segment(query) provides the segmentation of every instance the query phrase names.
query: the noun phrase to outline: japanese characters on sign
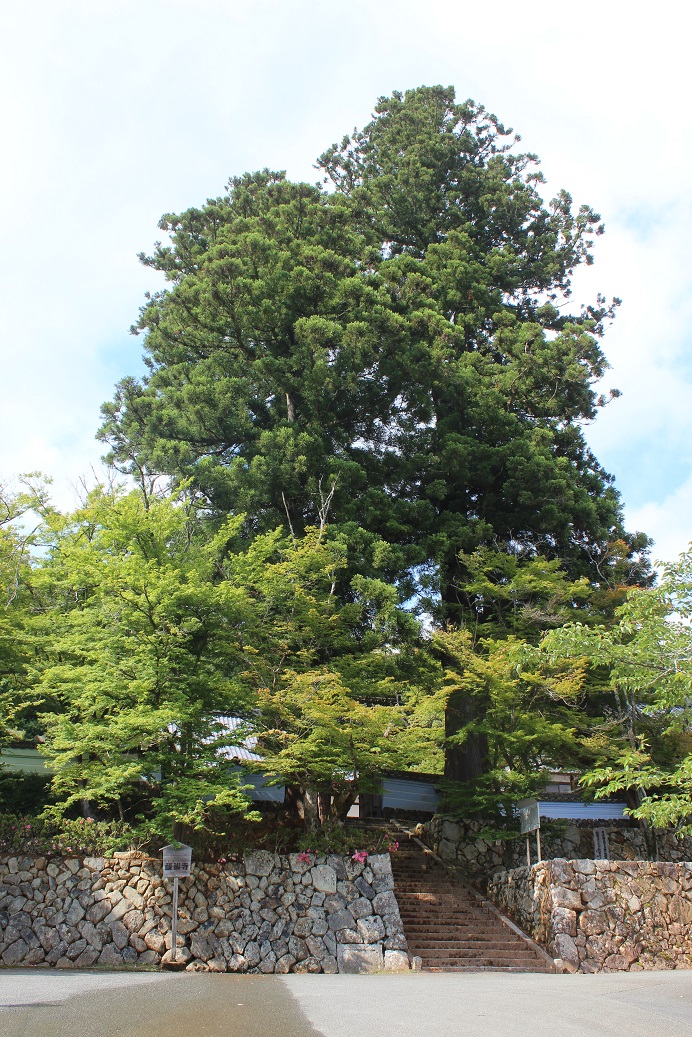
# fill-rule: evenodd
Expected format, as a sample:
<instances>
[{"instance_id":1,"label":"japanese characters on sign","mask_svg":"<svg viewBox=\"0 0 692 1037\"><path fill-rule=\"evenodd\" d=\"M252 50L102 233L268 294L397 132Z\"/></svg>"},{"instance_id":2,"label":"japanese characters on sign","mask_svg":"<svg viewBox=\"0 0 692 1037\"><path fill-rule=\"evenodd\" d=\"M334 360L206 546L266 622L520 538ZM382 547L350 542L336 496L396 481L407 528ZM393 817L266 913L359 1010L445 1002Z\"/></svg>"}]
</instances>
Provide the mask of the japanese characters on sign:
<instances>
[{"instance_id":1,"label":"japanese characters on sign","mask_svg":"<svg viewBox=\"0 0 692 1037\"><path fill-rule=\"evenodd\" d=\"M189 877L191 873L191 868L192 848L183 844L173 845L171 844L163 848L163 871L164 877L172 878Z\"/></svg>"}]
</instances>

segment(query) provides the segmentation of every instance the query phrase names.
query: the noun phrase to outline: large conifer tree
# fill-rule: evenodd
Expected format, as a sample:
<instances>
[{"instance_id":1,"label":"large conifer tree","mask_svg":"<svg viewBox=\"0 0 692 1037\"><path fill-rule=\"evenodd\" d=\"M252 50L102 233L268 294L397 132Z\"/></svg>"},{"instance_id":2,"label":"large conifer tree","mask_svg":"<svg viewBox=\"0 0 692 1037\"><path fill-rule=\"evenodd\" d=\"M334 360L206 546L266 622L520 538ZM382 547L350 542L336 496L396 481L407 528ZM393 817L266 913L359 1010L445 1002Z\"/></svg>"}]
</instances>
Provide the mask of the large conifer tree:
<instances>
[{"instance_id":1,"label":"large conifer tree","mask_svg":"<svg viewBox=\"0 0 692 1037\"><path fill-rule=\"evenodd\" d=\"M395 549L377 554L390 576L404 581L407 594L429 581L443 622L461 622L470 606L463 555L487 544L510 553L558 559L573 577L586 575L597 585L611 579L613 558L624 581L647 579L646 538L626 535L618 494L586 443L581 427L605 403L595 388L607 365L598 340L613 309L602 299L576 313L568 313L572 272L590 256L601 219L586 205L576 211L566 191L547 204L541 198L542 177L536 157L519 151L510 131L474 102L457 105L452 88L425 87L381 99L370 124L327 151L320 160L327 188L292 183L268 171L231 180L226 196L160 222L171 240L143 262L165 273L170 286L147 300L135 330L144 334L148 375L120 383L101 432L115 462L136 472L153 470L191 478L220 513L245 512L248 534L286 521L297 533L329 512L332 524L355 531L359 565L368 566L375 544L389 543ZM448 775L466 781L482 768L482 746L467 745L449 755ZM467 702L450 699L448 734L468 719Z\"/></svg>"}]
</instances>

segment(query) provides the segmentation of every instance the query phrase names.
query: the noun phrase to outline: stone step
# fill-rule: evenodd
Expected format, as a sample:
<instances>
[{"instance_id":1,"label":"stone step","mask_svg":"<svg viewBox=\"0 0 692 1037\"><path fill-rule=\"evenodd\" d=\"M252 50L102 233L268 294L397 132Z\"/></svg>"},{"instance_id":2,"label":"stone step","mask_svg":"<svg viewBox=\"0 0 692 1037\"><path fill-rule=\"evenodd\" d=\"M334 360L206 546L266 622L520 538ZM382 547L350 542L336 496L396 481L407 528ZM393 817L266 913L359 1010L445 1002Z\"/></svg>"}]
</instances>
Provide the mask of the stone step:
<instances>
[{"instance_id":1,"label":"stone step","mask_svg":"<svg viewBox=\"0 0 692 1037\"><path fill-rule=\"evenodd\" d=\"M395 878L395 883L402 894L406 894L410 896L427 896L454 899L460 899L470 902L475 902L475 898L471 897L463 887L455 889L449 885L445 887L433 887L428 884L407 884L397 883Z\"/></svg>"},{"instance_id":2,"label":"stone step","mask_svg":"<svg viewBox=\"0 0 692 1037\"><path fill-rule=\"evenodd\" d=\"M486 915L467 915L459 917L453 917L442 914L438 916L431 915L427 916L421 912L409 913L400 912L402 918L407 917L411 925L416 926L421 925L428 929L432 928L436 929L467 929L471 927L484 931L497 928L492 919Z\"/></svg>"},{"instance_id":3,"label":"stone step","mask_svg":"<svg viewBox=\"0 0 692 1037\"><path fill-rule=\"evenodd\" d=\"M427 934L411 933L407 938L410 943L414 943L418 946L438 947L442 948L463 947L482 949L490 949L496 947L514 950L519 953L525 953L525 948L523 944L517 944L506 941L495 934L489 934L481 938L472 933L468 938L462 937L447 936L431 937Z\"/></svg>"},{"instance_id":4,"label":"stone step","mask_svg":"<svg viewBox=\"0 0 692 1037\"><path fill-rule=\"evenodd\" d=\"M416 910L421 909L429 913L454 910L463 913L486 913L487 909L477 902L473 901L465 901L452 897L447 900L443 900L429 896L425 897L420 894L397 894L397 900L410 910Z\"/></svg>"},{"instance_id":5,"label":"stone step","mask_svg":"<svg viewBox=\"0 0 692 1037\"><path fill-rule=\"evenodd\" d=\"M414 947L411 953L419 953L424 965L435 965L439 966L453 964L461 965L474 963L489 965L501 965L515 967L528 965L537 966L541 964L535 956L527 955L518 955L508 956L493 952L483 953L452 953L448 952L436 954L428 951L421 953Z\"/></svg>"},{"instance_id":6,"label":"stone step","mask_svg":"<svg viewBox=\"0 0 692 1037\"><path fill-rule=\"evenodd\" d=\"M404 844L404 852L392 857L395 890L410 952L421 957L424 971L488 971L547 972L548 967L523 939L511 930L464 886L453 879L440 864L426 856L415 844Z\"/></svg>"},{"instance_id":7,"label":"stone step","mask_svg":"<svg viewBox=\"0 0 692 1037\"><path fill-rule=\"evenodd\" d=\"M412 908L420 904L425 910L446 909L454 909L466 912L471 911L482 911L487 910L478 901L466 900L462 898L457 898L452 895L445 897L428 893L398 892L396 898Z\"/></svg>"},{"instance_id":8,"label":"stone step","mask_svg":"<svg viewBox=\"0 0 692 1037\"><path fill-rule=\"evenodd\" d=\"M433 908L456 908L467 911L471 909L476 910L484 910L483 905L477 900L463 895L458 896L451 892L446 892L430 890L415 890L397 889L397 897L412 905L422 904L426 910Z\"/></svg>"},{"instance_id":9,"label":"stone step","mask_svg":"<svg viewBox=\"0 0 692 1037\"><path fill-rule=\"evenodd\" d=\"M421 904L426 910L439 909L451 909L480 911L487 910L477 901L454 897L453 893L448 896L431 894L433 893L397 891L397 898L412 907Z\"/></svg>"},{"instance_id":10,"label":"stone step","mask_svg":"<svg viewBox=\"0 0 692 1037\"><path fill-rule=\"evenodd\" d=\"M421 927L404 927L409 939L418 942L425 941L466 942L478 942L484 945L491 943L510 943L515 946L523 946L522 941L518 945L496 930L490 930L480 931L476 928L449 930L432 930Z\"/></svg>"},{"instance_id":11,"label":"stone step","mask_svg":"<svg viewBox=\"0 0 692 1037\"><path fill-rule=\"evenodd\" d=\"M454 908L465 911L472 910L483 910L482 906L477 901L463 898L456 897L452 894L447 895L435 894L430 891L397 891L397 898L410 905L423 904L427 909L442 908Z\"/></svg>"},{"instance_id":12,"label":"stone step","mask_svg":"<svg viewBox=\"0 0 692 1037\"><path fill-rule=\"evenodd\" d=\"M408 900L420 900L430 904L458 904L464 907L472 906L476 907L478 903L475 899L468 898L463 895L457 896L453 893L446 892L428 889L409 889L400 887L398 891L398 895Z\"/></svg>"},{"instance_id":13,"label":"stone step","mask_svg":"<svg viewBox=\"0 0 692 1037\"><path fill-rule=\"evenodd\" d=\"M501 971L543 973L549 971L536 962L509 964L498 963L488 959L475 962L468 962L463 964L453 961L442 963L433 963L427 964L424 960L422 967L424 971L437 971L441 972L456 971Z\"/></svg>"},{"instance_id":14,"label":"stone step","mask_svg":"<svg viewBox=\"0 0 692 1037\"><path fill-rule=\"evenodd\" d=\"M463 918L455 918L445 917L424 919L419 915L405 915L401 912L401 918L404 925L415 929L422 927L428 932L440 932L444 931L463 932L498 932L497 927L488 919L475 917ZM499 931L506 931L503 926Z\"/></svg>"},{"instance_id":15,"label":"stone step","mask_svg":"<svg viewBox=\"0 0 692 1037\"><path fill-rule=\"evenodd\" d=\"M503 942L511 938L510 932L501 930L488 928L481 929L477 926L461 927L443 927L431 928L419 924L411 925L404 924L405 932L413 938L419 939L423 938L453 940L467 939L474 940L499 940ZM520 941L522 947L524 942Z\"/></svg>"},{"instance_id":16,"label":"stone step","mask_svg":"<svg viewBox=\"0 0 692 1037\"><path fill-rule=\"evenodd\" d=\"M410 926L414 928L422 927L431 932L450 931L459 932L463 931L488 932L495 932L499 930L493 925L491 921L485 918L471 917L450 917L442 916L438 918L432 917L426 920L419 915L406 915L401 912L401 918L405 927ZM499 931L506 931L503 926Z\"/></svg>"},{"instance_id":17,"label":"stone step","mask_svg":"<svg viewBox=\"0 0 692 1037\"><path fill-rule=\"evenodd\" d=\"M457 959L461 961L469 959L492 958L500 962L512 964L517 961L536 961L536 957L515 948L505 949L484 948L480 949L476 947L466 948L457 945L436 948L414 942L410 945L415 952L420 954L426 960L446 960Z\"/></svg>"},{"instance_id":18,"label":"stone step","mask_svg":"<svg viewBox=\"0 0 692 1037\"><path fill-rule=\"evenodd\" d=\"M419 954L424 960L434 964L438 962L456 960L462 964L472 959L493 959L496 963L509 965L529 962L535 964L540 960L532 953L521 950L506 951L489 949L487 950L475 948L468 949L460 948L421 948L414 942L410 945L411 953Z\"/></svg>"},{"instance_id":19,"label":"stone step","mask_svg":"<svg viewBox=\"0 0 692 1037\"><path fill-rule=\"evenodd\" d=\"M402 914L401 919L405 926L409 926L415 929L422 927L425 931L438 933L443 931L462 932L486 932L507 931L503 926L499 930L487 919L474 917L461 919L444 917L425 919L418 916L406 916Z\"/></svg>"},{"instance_id":20,"label":"stone step","mask_svg":"<svg viewBox=\"0 0 692 1037\"><path fill-rule=\"evenodd\" d=\"M409 913L422 912L427 916L438 915L443 915L447 913L453 913L465 916L485 917L491 915L482 905L474 903L460 903L453 900L448 903L441 903L431 900L414 899L402 896L397 898L400 905L400 910L405 910Z\"/></svg>"},{"instance_id":21,"label":"stone step","mask_svg":"<svg viewBox=\"0 0 692 1037\"><path fill-rule=\"evenodd\" d=\"M516 943L492 939L484 940L473 939L449 940L441 939L435 940L411 937L409 942L420 950L421 948L427 951L443 951L454 950L474 952L498 952L514 954L523 949L518 947Z\"/></svg>"},{"instance_id":22,"label":"stone step","mask_svg":"<svg viewBox=\"0 0 692 1037\"><path fill-rule=\"evenodd\" d=\"M422 965L422 972L505 972L518 973L525 972L538 973L547 972L547 970L542 968L541 964L536 964L535 968L522 965L517 966L513 965L447 965L443 968L439 965Z\"/></svg>"},{"instance_id":23,"label":"stone step","mask_svg":"<svg viewBox=\"0 0 692 1037\"><path fill-rule=\"evenodd\" d=\"M404 902L399 904L399 909L402 916L417 917L422 916L431 920L441 920L457 918L461 921L471 921L476 920L494 924L492 916L478 908L470 908L464 909L456 907L445 908L437 905L423 905L419 907Z\"/></svg>"},{"instance_id":24,"label":"stone step","mask_svg":"<svg viewBox=\"0 0 692 1037\"><path fill-rule=\"evenodd\" d=\"M423 903L419 906L405 901L399 901L399 909L402 916L415 917L421 916L433 920L441 920L457 918L461 921L481 920L490 924L495 924L493 917L490 913L474 906L463 907L450 905L448 908L443 905L427 904Z\"/></svg>"}]
</instances>

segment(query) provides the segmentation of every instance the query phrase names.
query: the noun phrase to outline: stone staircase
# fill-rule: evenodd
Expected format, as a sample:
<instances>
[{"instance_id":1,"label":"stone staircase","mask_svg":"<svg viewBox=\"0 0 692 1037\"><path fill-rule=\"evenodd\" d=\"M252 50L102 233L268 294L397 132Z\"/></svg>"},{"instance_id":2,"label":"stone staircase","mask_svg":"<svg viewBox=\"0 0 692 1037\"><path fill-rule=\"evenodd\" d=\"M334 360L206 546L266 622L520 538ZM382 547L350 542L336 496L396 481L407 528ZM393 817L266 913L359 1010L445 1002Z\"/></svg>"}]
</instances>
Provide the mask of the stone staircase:
<instances>
[{"instance_id":1,"label":"stone staircase","mask_svg":"<svg viewBox=\"0 0 692 1037\"><path fill-rule=\"evenodd\" d=\"M479 895L454 878L434 856L415 840L402 835L399 850L392 855L395 890L410 953L421 958L423 970L429 972L495 971L511 972L546 972L555 971L548 956L506 922Z\"/></svg>"}]
</instances>

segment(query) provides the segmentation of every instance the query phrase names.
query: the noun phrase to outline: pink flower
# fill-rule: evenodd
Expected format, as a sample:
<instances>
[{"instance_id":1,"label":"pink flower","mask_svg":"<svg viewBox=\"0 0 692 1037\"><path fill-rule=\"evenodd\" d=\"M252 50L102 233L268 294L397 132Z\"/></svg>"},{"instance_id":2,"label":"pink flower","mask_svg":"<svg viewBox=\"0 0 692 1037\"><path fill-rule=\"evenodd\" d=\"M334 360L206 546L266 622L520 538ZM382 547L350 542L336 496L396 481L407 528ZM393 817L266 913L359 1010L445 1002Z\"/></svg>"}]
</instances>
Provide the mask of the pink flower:
<instances>
[{"instance_id":1,"label":"pink flower","mask_svg":"<svg viewBox=\"0 0 692 1037\"><path fill-rule=\"evenodd\" d=\"M297 855L297 860L306 863L311 864L311 851L307 850Z\"/></svg>"},{"instance_id":2,"label":"pink flower","mask_svg":"<svg viewBox=\"0 0 692 1037\"><path fill-rule=\"evenodd\" d=\"M364 850L359 850L352 855L352 859L360 863L362 863L367 859L368 855L368 851Z\"/></svg>"},{"instance_id":3,"label":"pink flower","mask_svg":"<svg viewBox=\"0 0 692 1037\"><path fill-rule=\"evenodd\" d=\"M390 853L398 851L399 846L399 842L395 840L392 842L387 844L387 848Z\"/></svg>"}]
</instances>

